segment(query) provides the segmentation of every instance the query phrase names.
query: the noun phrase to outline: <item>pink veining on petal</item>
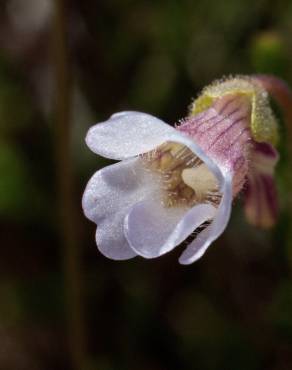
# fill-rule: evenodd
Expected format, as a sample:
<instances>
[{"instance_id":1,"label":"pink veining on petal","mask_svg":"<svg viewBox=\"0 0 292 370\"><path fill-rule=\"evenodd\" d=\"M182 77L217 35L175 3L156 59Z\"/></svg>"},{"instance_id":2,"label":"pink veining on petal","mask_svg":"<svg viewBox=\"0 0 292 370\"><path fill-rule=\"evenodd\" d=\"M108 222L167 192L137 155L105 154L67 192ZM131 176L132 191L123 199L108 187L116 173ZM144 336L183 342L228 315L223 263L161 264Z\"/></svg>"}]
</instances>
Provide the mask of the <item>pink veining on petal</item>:
<instances>
[{"instance_id":1,"label":"pink veining on petal","mask_svg":"<svg viewBox=\"0 0 292 370\"><path fill-rule=\"evenodd\" d=\"M224 172L232 173L234 178L233 187L233 196L235 196L241 189L245 181L248 169L248 164L249 144L251 140L250 130L251 104L248 97L241 95L228 95L216 100L212 107L205 111L193 117L188 117L177 129L192 137L193 139L205 152Z\"/></svg>"}]
</instances>

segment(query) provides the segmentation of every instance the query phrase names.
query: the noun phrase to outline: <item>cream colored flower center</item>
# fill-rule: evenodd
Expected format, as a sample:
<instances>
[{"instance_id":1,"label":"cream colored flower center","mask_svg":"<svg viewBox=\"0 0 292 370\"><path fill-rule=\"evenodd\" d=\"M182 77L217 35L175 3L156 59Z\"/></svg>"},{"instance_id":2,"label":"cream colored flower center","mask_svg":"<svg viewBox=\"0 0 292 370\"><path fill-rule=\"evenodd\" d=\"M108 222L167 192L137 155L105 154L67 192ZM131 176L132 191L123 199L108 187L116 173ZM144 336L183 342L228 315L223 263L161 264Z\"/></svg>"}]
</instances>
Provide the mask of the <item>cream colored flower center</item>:
<instances>
[{"instance_id":1,"label":"cream colored flower center","mask_svg":"<svg viewBox=\"0 0 292 370\"><path fill-rule=\"evenodd\" d=\"M192 206L198 203L209 203L218 206L222 195L218 192L219 187L218 180L201 159L196 156L189 148L181 144L171 142L167 142L150 152L143 154L142 158L146 167L160 175L163 191L163 204L167 207L183 205Z\"/></svg>"}]
</instances>

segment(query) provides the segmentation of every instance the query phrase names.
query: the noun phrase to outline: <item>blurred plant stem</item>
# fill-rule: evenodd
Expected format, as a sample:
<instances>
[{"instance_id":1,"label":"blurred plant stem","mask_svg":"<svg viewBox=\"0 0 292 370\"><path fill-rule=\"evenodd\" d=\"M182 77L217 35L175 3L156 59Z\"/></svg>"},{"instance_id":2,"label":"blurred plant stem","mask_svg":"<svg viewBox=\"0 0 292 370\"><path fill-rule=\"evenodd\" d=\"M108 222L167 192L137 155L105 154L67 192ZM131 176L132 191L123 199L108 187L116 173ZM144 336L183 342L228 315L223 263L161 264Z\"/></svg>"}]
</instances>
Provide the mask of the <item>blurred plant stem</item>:
<instances>
[{"instance_id":1,"label":"blurred plant stem","mask_svg":"<svg viewBox=\"0 0 292 370\"><path fill-rule=\"evenodd\" d=\"M65 0L55 0L55 10L53 28L53 37L55 56L55 113L56 135L55 139L57 170L59 219L61 243L63 248L63 257L66 298L66 314L67 318L69 346L73 369L80 370L85 370L86 354L86 340L82 293L82 270L79 246L78 242L79 240L78 229L76 219L77 214L74 201L74 183L73 168L71 156L71 73L67 47L66 26Z\"/></svg>"}]
</instances>

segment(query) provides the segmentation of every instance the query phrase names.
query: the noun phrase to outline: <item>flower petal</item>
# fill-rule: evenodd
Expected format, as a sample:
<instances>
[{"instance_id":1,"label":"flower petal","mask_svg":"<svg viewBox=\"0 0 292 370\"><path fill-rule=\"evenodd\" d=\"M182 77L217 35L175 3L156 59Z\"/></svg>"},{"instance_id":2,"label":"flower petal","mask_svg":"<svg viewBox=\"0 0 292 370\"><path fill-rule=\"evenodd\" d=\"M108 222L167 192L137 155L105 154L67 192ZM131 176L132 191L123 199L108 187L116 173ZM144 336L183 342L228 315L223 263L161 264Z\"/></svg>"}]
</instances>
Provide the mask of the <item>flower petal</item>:
<instances>
[{"instance_id":1,"label":"flower petal","mask_svg":"<svg viewBox=\"0 0 292 370\"><path fill-rule=\"evenodd\" d=\"M127 209L123 209L113 214L109 217L103 220L98 226L96 232L96 241L99 251L105 256L111 259L116 260L124 260L132 258L137 255L130 246L124 235L123 228L123 224L125 216Z\"/></svg>"},{"instance_id":2,"label":"flower petal","mask_svg":"<svg viewBox=\"0 0 292 370\"><path fill-rule=\"evenodd\" d=\"M82 204L84 212L87 217L98 225L96 237L99 250L108 257L115 259L125 259L135 255L126 242L123 231L123 220L126 214L132 205L151 195L153 191L157 193L157 187L159 184L153 180L153 175L142 166L140 158L134 158L106 167L95 173L88 183L82 199Z\"/></svg>"},{"instance_id":3,"label":"flower petal","mask_svg":"<svg viewBox=\"0 0 292 370\"><path fill-rule=\"evenodd\" d=\"M278 213L278 209L276 185L273 177L274 175L274 169L278 159L278 154L271 144L265 143L255 143L253 152L251 158L251 168L249 172L245 195L245 211L248 221L253 225L264 228L268 228L274 225L276 221Z\"/></svg>"},{"instance_id":4,"label":"flower petal","mask_svg":"<svg viewBox=\"0 0 292 370\"><path fill-rule=\"evenodd\" d=\"M105 218L114 213L122 208L128 208L148 195L155 190L160 185L155 183L153 175L142 166L140 158L132 158L106 167L96 172L89 181L85 190L82 201L82 206L86 217L97 224Z\"/></svg>"},{"instance_id":5,"label":"flower petal","mask_svg":"<svg viewBox=\"0 0 292 370\"><path fill-rule=\"evenodd\" d=\"M224 185L222 189L223 193L222 199L214 219L212 222L207 228L197 235L196 239L190 244L182 254L179 260L180 264L190 264L202 257L205 252L212 242L220 236L225 229L228 223L230 217L232 201L232 177L227 175L225 179Z\"/></svg>"},{"instance_id":6,"label":"flower petal","mask_svg":"<svg viewBox=\"0 0 292 370\"><path fill-rule=\"evenodd\" d=\"M120 160L121 159L126 159L151 150L163 143L168 135L174 131L175 129L161 120L145 113L133 112L121 112L111 116L109 120L97 124L89 129L86 138L86 142L89 148L94 152L104 157Z\"/></svg>"},{"instance_id":7,"label":"flower petal","mask_svg":"<svg viewBox=\"0 0 292 370\"><path fill-rule=\"evenodd\" d=\"M145 200L135 205L128 214L125 219L125 235L130 245L136 253L146 258L154 258L159 256L168 252L183 241L198 227L204 222L213 218L216 210L211 204L202 204L194 206L191 210L181 207L174 207L166 208L159 202Z\"/></svg>"}]
</instances>

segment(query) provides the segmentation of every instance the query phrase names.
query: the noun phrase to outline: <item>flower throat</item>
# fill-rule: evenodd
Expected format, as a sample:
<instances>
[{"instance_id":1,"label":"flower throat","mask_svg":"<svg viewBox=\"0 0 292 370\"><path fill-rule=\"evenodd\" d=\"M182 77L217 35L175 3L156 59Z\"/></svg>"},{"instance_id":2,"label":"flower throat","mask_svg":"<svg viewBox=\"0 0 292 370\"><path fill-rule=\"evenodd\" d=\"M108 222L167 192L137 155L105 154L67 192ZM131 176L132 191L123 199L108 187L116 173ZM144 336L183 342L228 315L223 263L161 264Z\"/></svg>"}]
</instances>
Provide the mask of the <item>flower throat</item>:
<instances>
[{"instance_id":1,"label":"flower throat","mask_svg":"<svg viewBox=\"0 0 292 370\"><path fill-rule=\"evenodd\" d=\"M163 193L163 203L165 207L182 206L187 206L191 207L200 203L209 203L217 207L222 196L219 192L219 186L218 181L212 173L200 158L194 155L192 151L184 145L172 142L166 142L155 149L151 151L141 155L145 167L160 175Z\"/></svg>"}]
</instances>

